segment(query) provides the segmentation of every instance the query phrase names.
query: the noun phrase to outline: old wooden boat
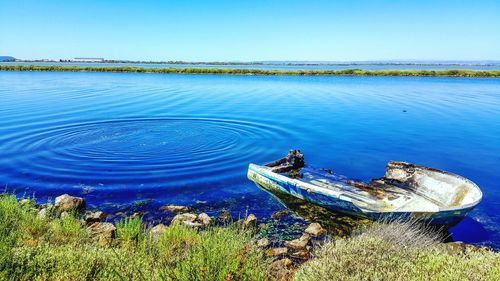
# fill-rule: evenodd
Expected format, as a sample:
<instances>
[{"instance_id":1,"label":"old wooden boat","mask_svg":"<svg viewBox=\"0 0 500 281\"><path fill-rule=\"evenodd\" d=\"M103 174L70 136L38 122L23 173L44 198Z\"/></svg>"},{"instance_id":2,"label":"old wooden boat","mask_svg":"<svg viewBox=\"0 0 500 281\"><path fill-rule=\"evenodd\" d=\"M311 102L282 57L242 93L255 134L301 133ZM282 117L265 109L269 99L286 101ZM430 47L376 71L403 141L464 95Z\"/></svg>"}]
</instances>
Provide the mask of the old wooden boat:
<instances>
[{"instance_id":1,"label":"old wooden boat","mask_svg":"<svg viewBox=\"0 0 500 281\"><path fill-rule=\"evenodd\" d=\"M315 169L305 165L302 154L297 150L292 150L286 157L265 165L250 164L248 170L248 178L253 181L260 187L272 193L281 192L310 202L334 211L371 219L414 218L422 219L432 225L453 226L459 222L481 201L482 193L478 186L471 181L458 175L435 169L403 162L392 161L388 163L385 174L382 178L374 179L369 182L354 181L325 169Z\"/></svg>"}]
</instances>

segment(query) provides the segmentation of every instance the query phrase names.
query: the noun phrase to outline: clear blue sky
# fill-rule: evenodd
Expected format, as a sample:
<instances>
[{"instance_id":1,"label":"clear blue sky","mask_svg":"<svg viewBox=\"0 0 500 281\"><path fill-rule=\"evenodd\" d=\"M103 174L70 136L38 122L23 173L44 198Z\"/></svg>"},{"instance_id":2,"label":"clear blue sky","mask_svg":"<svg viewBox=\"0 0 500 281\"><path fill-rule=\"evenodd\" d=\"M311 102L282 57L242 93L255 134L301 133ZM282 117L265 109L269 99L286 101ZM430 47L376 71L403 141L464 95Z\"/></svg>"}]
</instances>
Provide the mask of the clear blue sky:
<instances>
[{"instance_id":1,"label":"clear blue sky","mask_svg":"<svg viewBox=\"0 0 500 281\"><path fill-rule=\"evenodd\" d=\"M500 1L447 1L435 0L393 1L355 0L347 1L299 0L203 1L176 0L168 1L108 1L104 0L72 1L62 1L0 0L0 55L10 55L19 58L52 58L101 57L113 59L155 60L225 61L282 60L326 60L335 61L405 59L428 60L500 60Z\"/></svg>"}]
</instances>

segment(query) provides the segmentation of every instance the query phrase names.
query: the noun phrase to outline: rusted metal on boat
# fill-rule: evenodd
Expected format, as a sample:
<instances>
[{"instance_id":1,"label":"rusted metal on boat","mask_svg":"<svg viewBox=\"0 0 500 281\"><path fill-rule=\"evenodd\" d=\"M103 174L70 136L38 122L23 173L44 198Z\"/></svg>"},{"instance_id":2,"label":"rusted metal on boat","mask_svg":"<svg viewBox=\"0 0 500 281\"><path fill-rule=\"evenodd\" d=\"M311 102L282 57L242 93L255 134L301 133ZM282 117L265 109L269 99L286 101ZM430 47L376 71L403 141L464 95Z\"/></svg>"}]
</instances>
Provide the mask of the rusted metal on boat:
<instances>
[{"instance_id":1,"label":"rusted metal on boat","mask_svg":"<svg viewBox=\"0 0 500 281\"><path fill-rule=\"evenodd\" d=\"M315 169L305 164L303 154L296 150L291 150L287 156L263 166L250 163L248 171L248 178L253 181L260 187L272 193L284 193L321 206L330 210L371 219L394 218L418 218L424 220L432 225L453 226L462 220L482 199L482 193L478 186L468 179L452 173L410 163L394 161L389 162L384 177L365 182L355 181L326 169Z\"/></svg>"}]
</instances>

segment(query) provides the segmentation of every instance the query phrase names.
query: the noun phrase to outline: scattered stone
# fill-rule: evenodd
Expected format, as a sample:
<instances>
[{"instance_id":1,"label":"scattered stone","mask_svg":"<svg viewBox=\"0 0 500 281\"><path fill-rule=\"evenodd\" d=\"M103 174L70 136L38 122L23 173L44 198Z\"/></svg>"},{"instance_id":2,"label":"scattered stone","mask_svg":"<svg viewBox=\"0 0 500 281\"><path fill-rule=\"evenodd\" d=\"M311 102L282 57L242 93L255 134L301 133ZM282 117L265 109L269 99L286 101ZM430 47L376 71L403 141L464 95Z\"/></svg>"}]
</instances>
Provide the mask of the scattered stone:
<instances>
[{"instance_id":1,"label":"scattered stone","mask_svg":"<svg viewBox=\"0 0 500 281\"><path fill-rule=\"evenodd\" d=\"M52 206L48 204L35 204L35 209L40 210L44 208L48 208Z\"/></svg>"},{"instance_id":2,"label":"scattered stone","mask_svg":"<svg viewBox=\"0 0 500 281\"><path fill-rule=\"evenodd\" d=\"M126 217L128 215L124 212L119 211L121 212L117 212L116 211L115 216L123 217Z\"/></svg>"},{"instance_id":3,"label":"scattered stone","mask_svg":"<svg viewBox=\"0 0 500 281\"><path fill-rule=\"evenodd\" d=\"M45 219L47 217L48 213L48 212L47 208L42 208L42 209L38 211L37 217L40 219Z\"/></svg>"},{"instance_id":4,"label":"scattered stone","mask_svg":"<svg viewBox=\"0 0 500 281\"><path fill-rule=\"evenodd\" d=\"M197 220L198 221L204 225L205 226L207 226L211 224L212 222L212 220L210 216L209 217L206 213L202 213L198 215Z\"/></svg>"},{"instance_id":5,"label":"scattered stone","mask_svg":"<svg viewBox=\"0 0 500 281\"><path fill-rule=\"evenodd\" d=\"M287 254L288 252L288 248L286 247L281 247L277 248L273 248L266 251L265 253L267 257L282 256Z\"/></svg>"},{"instance_id":6,"label":"scattered stone","mask_svg":"<svg viewBox=\"0 0 500 281\"><path fill-rule=\"evenodd\" d=\"M219 220L224 223L230 223L233 219L231 213L227 210L222 210L220 215L219 216Z\"/></svg>"},{"instance_id":7,"label":"scattered stone","mask_svg":"<svg viewBox=\"0 0 500 281\"><path fill-rule=\"evenodd\" d=\"M489 247L485 246L478 246L470 244L466 244L466 250L470 252L489 252L493 251L493 249Z\"/></svg>"},{"instance_id":8,"label":"scattered stone","mask_svg":"<svg viewBox=\"0 0 500 281\"><path fill-rule=\"evenodd\" d=\"M284 210L280 210L275 212L270 216L274 219L281 219L283 217L287 216L289 213L289 211L285 209L282 209Z\"/></svg>"},{"instance_id":9,"label":"scattered stone","mask_svg":"<svg viewBox=\"0 0 500 281\"><path fill-rule=\"evenodd\" d=\"M111 244L112 240L115 236L116 230L116 228L113 224L105 222L96 222L89 226L87 229L90 235L91 239L101 246L108 246Z\"/></svg>"},{"instance_id":10,"label":"scattered stone","mask_svg":"<svg viewBox=\"0 0 500 281\"><path fill-rule=\"evenodd\" d=\"M141 218L147 213L142 211L141 211L139 212L134 212L131 217L132 218Z\"/></svg>"},{"instance_id":11,"label":"scattered stone","mask_svg":"<svg viewBox=\"0 0 500 281\"><path fill-rule=\"evenodd\" d=\"M293 264L292 260L291 260L287 258L283 258L275 261L270 264L268 268L268 271L272 277L276 280L291 280L291 278L293 274L292 266Z\"/></svg>"},{"instance_id":12,"label":"scattered stone","mask_svg":"<svg viewBox=\"0 0 500 281\"><path fill-rule=\"evenodd\" d=\"M188 213L182 213L184 214L179 214L174 217L171 222L173 223L178 222L183 222L187 221L189 222L193 222L196 220L197 216L196 214Z\"/></svg>"},{"instance_id":13,"label":"scattered stone","mask_svg":"<svg viewBox=\"0 0 500 281\"><path fill-rule=\"evenodd\" d=\"M66 218L70 216L71 215L67 212L65 211L60 214L60 218L64 220Z\"/></svg>"},{"instance_id":14,"label":"scattered stone","mask_svg":"<svg viewBox=\"0 0 500 281\"><path fill-rule=\"evenodd\" d=\"M310 238L309 234L305 233L300 237L300 238L285 242L285 246L292 249L297 250L304 250L309 242Z\"/></svg>"},{"instance_id":15,"label":"scattered stone","mask_svg":"<svg viewBox=\"0 0 500 281\"><path fill-rule=\"evenodd\" d=\"M326 230L323 229L319 223L312 223L306 228L305 233L309 234L314 237L318 237L326 233Z\"/></svg>"},{"instance_id":16,"label":"scattered stone","mask_svg":"<svg viewBox=\"0 0 500 281\"><path fill-rule=\"evenodd\" d=\"M270 241L268 239L264 238L262 239L260 239L256 241L256 243L257 247L264 248L268 247L270 245Z\"/></svg>"},{"instance_id":17,"label":"scattered stone","mask_svg":"<svg viewBox=\"0 0 500 281\"><path fill-rule=\"evenodd\" d=\"M21 199L19 202L20 205L23 206L31 205L33 202L32 200L28 199Z\"/></svg>"},{"instance_id":18,"label":"scattered stone","mask_svg":"<svg viewBox=\"0 0 500 281\"><path fill-rule=\"evenodd\" d=\"M192 221L182 221L182 224L188 227L195 228L200 228L204 226L203 224L198 222Z\"/></svg>"},{"instance_id":19,"label":"scattered stone","mask_svg":"<svg viewBox=\"0 0 500 281\"><path fill-rule=\"evenodd\" d=\"M69 212L80 212L84 210L85 208L85 200L82 198L78 197L74 197L67 194L64 194L55 198L55 209L60 212L66 211Z\"/></svg>"},{"instance_id":20,"label":"scattered stone","mask_svg":"<svg viewBox=\"0 0 500 281\"><path fill-rule=\"evenodd\" d=\"M84 218L87 225L89 225L95 222L100 222L104 221L107 217L108 215L105 213L101 211L98 211L94 212L88 212L85 216L85 218Z\"/></svg>"},{"instance_id":21,"label":"scattered stone","mask_svg":"<svg viewBox=\"0 0 500 281\"><path fill-rule=\"evenodd\" d=\"M149 234L153 237L158 237L162 235L166 231L167 227L163 224L158 224L149 230Z\"/></svg>"},{"instance_id":22,"label":"scattered stone","mask_svg":"<svg viewBox=\"0 0 500 281\"><path fill-rule=\"evenodd\" d=\"M246 228L254 228L256 227L257 217L255 215L251 214L247 216L243 222L243 227Z\"/></svg>"},{"instance_id":23,"label":"scattered stone","mask_svg":"<svg viewBox=\"0 0 500 281\"><path fill-rule=\"evenodd\" d=\"M303 260L307 260L311 258L311 253L307 250L300 250L291 254L291 257Z\"/></svg>"},{"instance_id":24,"label":"scattered stone","mask_svg":"<svg viewBox=\"0 0 500 281\"><path fill-rule=\"evenodd\" d=\"M183 213L187 213L191 211L192 210L190 207L177 205L176 205L171 204L167 205L160 207L160 210L168 211L176 214Z\"/></svg>"},{"instance_id":25,"label":"scattered stone","mask_svg":"<svg viewBox=\"0 0 500 281\"><path fill-rule=\"evenodd\" d=\"M482 247L474 245L468 244L466 244L460 241L453 241L455 242L451 242L438 244L437 248L446 253L452 255L461 255L466 253L467 252L484 252L491 251L491 248L487 247Z\"/></svg>"},{"instance_id":26,"label":"scattered stone","mask_svg":"<svg viewBox=\"0 0 500 281\"><path fill-rule=\"evenodd\" d=\"M466 249L466 245L462 242L461 241L458 241L454 242L450 242L442 244L439 246L443 251L451 255L461 254L465 253Z\"/></svg>"}]
</instances>

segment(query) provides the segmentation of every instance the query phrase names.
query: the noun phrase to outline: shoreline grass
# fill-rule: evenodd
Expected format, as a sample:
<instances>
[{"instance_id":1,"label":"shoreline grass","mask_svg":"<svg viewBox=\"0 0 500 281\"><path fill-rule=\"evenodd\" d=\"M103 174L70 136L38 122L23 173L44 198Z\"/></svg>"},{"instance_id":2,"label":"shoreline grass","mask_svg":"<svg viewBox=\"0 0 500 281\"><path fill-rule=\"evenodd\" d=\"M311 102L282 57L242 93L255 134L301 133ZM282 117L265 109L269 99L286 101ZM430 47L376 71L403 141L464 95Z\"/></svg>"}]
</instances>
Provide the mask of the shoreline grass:
<instances>
[{"instance_id":1,"label":"shoreline grass","mask_svg":"<svg viewBox=\"0 0 500 281\"><path fill-rule=\"evenodd\" d=\"M178 281L249 280L311 281L316 280L500 280L500 253L469 245L463 245L464 249L457 252L441 242L440 236L416 223L404 222L388 222L376 223L361 229L352 237L328 241L313 252L313 258L300 265L288 268L286 279L270 273L274 264L287 260L280 257L276 259L264 257L264 251L255 244L255 232L246 230L236 223L223 226L211 226L203 230L187 227L180 223L173 223L156 234L151 233L140 217L124 218L116 222L116 235L109 244L101 245L88 233L86 224L77 213L63 215L54 211L41 216L33 200L18 201L14 195L4 194L0 196L0 280L174 280Z\"/></svg>"},{"instance_id":2,"label":"shoreline grass","mask_svg":"<svg viewBox=\"0 0 500 281\"><path fill-rule=\"evenodd\" d=\"M93 241L79 217L75 214L60 217L56 213L40 217L32 204L20 204L14 195L0 195L0 280L175 280L179 281L196 280L266 280L267 261L262 258L262 252L253 245L251 233L235 226L221 227L216 226L200 231L175 223L166 228L164 233L157 236L150 235L141 218L127 218L116 223L116 236L111 245L103 246Z\"/></svg>"},{"instance_id":3,"label":"shoreline grass","mask_svg":"<svg viewBox=\"0 0 500 281\"><path fill-rule=\"evenodd\" d=\"M178 68L174 67L162 68L155 68L124 66L51 66L24 65L0 65L0 71L29 71L52 72L108 72L131 73L148 73L171 74L214 74L237 75L250 75L273 76L287 75L288 76L395 76L418 77L481 77L485 78L492 77L500 77L500 70L463 70L458 69L444 70L371 70L355 69L333 70L275 70L253 69L225 68Z\"/></svg>"}]
</instances>

